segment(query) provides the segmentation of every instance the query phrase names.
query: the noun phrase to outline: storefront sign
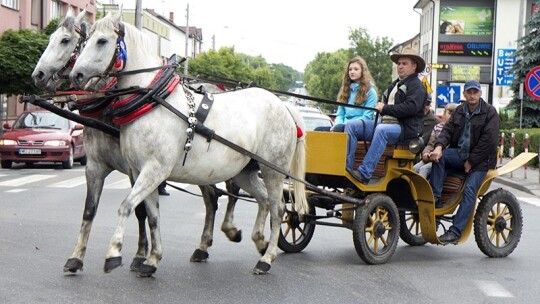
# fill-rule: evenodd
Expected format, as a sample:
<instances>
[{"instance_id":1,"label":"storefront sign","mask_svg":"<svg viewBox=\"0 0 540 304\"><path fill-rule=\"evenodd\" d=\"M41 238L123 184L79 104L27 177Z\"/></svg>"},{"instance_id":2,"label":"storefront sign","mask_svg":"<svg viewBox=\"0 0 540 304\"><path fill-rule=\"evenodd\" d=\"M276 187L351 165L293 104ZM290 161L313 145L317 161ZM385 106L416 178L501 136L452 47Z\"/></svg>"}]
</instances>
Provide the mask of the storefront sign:
<instances>
[{"instance_id":1,"label":"storefront sign","mask_svg":"<svg viewBox=\"0 0 540 304\"><path fill-rule=\"evenodd\" d=\"M439 42L439 48L438 55L454 56L469 56L484 57L488 57L492 56L492 43L480 43L466 42L462 43L458 42Z\"/></svg>"},{"instance_id":2,"label":"storefront sign","mask_svg":"<svg viewBox=\"0 0 540 304\"><path fill-rule=\"evenodd\" d=\"M442 35L493 35L493 8L485 7L472 7L450 6L441 7L440 16L440 24L439 33Z\"/></svg>"},{"instance_id":3,"label":"storefront sign","mask_svg":"<svg viewBox=\"0 0 540 304\"><path fill-rule=\"evenodd\" d=\"M467 81L471 79L480 79L480 66L476 65L454 65L454 63L451 67L451 80L454 81Z\"/></svg>"},{"instance_id":4,"label":"storefront sign","mask_svg":"<svg viewBox=\"0 0 540 304\"><path fill-rule=\"evenodd\" d=\"M495 69L496 75L496 85L505 86L510 86L514 79L514 74L510 72L511 69L516 60L515 53L516 55L516 49L497 49L496 71Z\"/></svg>"}]
</instances>

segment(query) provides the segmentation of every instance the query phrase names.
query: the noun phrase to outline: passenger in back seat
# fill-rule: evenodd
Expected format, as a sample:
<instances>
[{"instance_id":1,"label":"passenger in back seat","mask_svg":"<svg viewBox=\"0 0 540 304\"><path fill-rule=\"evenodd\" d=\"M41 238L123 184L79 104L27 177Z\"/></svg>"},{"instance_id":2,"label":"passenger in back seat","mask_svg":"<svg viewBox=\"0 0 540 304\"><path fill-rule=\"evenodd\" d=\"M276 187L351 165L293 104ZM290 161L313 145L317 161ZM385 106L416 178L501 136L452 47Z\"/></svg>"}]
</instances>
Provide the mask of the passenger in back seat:
<instances>
[{"instance_id":1,"label":"passenger in back seat","mask_svg":"<svg viewBox=\"0 0 540 304\"><path fill-rule=\"evenodd\" d=\"M375 125L374 121L350 121L345 126L345 131L348 135L347 158L346 169L353 177L362 183L368 184L373 172L387 145L400 143L406 145L413 139L421 137L423 129L424 102L427 95L426 88L418 77L418 73L424 70L426 65L422 57L413 49L406 46L401 53L391 55L391 60L397 64L397 71L399 78L392 82L383 95L383 101L377 103L375 107L380 113L382 117L381 123ZM353 169L356 148L358 140L371 140L371 144L358 170Z\"/></svg>"},{"instance_id":2,"label":"passenger in back seat","mask_svg":"<svg viewBox=\"0 0 540 304\"><path fill-rule=\"evenodd\" d=\"M438 239L444 243L455 243L461 238L461 234L466 225L475 205L477 192L483 181L488 170L496 167L500 121L496 109L481 98L482 94L479 82L475 80L468 80L464 86L464 95L467 101L462 105L458 106L454 113L444 127L437 139L434 150L429 154L433 164L430 180L433 191L436 207L441 207L440 200L444 181L449 169L467 173L467 177L465 181L461 203L453 219L453 225Z\"/></svg>"},{"instance_id":3,"label":"passenger in back seat","mask_svg":"<svg viewBox=\"0 0 540 304\"><path fill-rule=\"evenodd\" d=\"M325 131L344 132L344 123L354 120L374 120L374 107L378 100L374 81L369 71L367 64L363 58L359 56L354 56L345 67L342 84L337 97L337 101L344 104L359 105L366 107L366 109L362 108L354 108L339 105L336 115L334 127L317 127L314 131Z\"/></svg>"}]
</instances>

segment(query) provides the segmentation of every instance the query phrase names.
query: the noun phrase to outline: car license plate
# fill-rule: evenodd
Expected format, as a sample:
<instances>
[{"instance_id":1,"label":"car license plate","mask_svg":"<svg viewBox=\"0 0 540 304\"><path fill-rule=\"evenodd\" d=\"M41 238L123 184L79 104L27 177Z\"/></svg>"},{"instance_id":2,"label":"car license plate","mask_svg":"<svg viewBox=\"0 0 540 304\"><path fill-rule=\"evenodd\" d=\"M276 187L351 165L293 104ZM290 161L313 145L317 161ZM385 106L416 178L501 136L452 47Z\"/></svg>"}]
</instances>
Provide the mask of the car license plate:
<instances>
[{"instance_id":1,"label":"car license plate","mask_svg":"<svg viewBox=\"0 0 540 304\"><path fill-rule=\"evenodd\" d=\"M19 149L19 154L24 155L37 155L41 154L41 149Z\"/></svg>"}]
</instances>

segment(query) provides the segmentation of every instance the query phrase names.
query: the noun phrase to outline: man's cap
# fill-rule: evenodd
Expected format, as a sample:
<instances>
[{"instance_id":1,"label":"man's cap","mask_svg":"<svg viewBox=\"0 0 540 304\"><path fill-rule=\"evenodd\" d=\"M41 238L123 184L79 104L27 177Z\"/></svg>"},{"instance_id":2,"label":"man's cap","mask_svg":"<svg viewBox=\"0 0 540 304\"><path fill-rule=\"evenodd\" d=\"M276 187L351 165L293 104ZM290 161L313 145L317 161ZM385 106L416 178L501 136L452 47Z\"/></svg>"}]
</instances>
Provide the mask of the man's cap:
<instances>
[{"instance_id":1,"label":"man's cap","mask_svg":"<svg viewBox=\"0 0 540 304\"><path fill-rule=\"evenodd\" d=\"M464 91L471 89L481 90L481 88L479 82L476 80L470 80L466 82L464 86Z\"/></svg>"},{"instance_id":2,"label":"man's cap","mask_svg":"<svg viewBox=\"0 0 540 304\"><path fill-rule=\"evenodd\" d=\"M416 68L415 73L419 73L425 70L426 64L423 58L419 56L418 51L417 51L412 48L407 46L408 47L404 47L400 53L395 53L390 56L391 60L395 63L397 64L399 59L399 58L404 57L410 58L413 62L415 62L417 67Z\"/></svg>"}]
</instances>

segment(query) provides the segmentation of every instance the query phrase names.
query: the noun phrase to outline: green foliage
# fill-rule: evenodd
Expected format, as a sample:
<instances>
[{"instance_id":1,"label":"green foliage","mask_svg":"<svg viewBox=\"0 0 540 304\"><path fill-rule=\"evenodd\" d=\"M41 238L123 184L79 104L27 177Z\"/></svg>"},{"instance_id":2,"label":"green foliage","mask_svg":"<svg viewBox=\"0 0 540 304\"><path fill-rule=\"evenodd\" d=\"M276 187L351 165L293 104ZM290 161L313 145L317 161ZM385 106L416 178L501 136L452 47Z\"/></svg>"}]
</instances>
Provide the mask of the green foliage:
<instances>
[{"instance_id":1,"label":"green foliage","mask_svg":"<svg viewBox=\"0 0 540 304\"><path fill-rule=\"evenodd\" d=\"M217 79L221 78L249 83L254 82L260 87L276 90L285 91L291 87L297 78L298 72L291 68L282 64L268 64L263 57L259 56L255 57L240 53L235 53L234 48L223 47L217 51L211 50L201 53L194 58L189 60L188 65L188 74L196 77ZM180 70L184 70L181 66Z\"/></svg>"},{"instance_id":2,"label":"green foliage","mask_svg":"<svg viewBox=\"0 0 540 304\"><path fill-rule=\"evenodd\" d=\"M44 34L25 29L18 31L6 30L0 38L0 70L3 74L0 78L0 93L9 95L30 94L38 94L42 92L34 86L31 75L35 66L48 43L48 36Z\"/></svg>"},{"instance_id":3,"label":"green foliage","mask_svg":"<svg viewBox=\"0 0 540 304\"><path fill-rule=\"evenodd\" d=\"M48 24L43 31L43 34L49 36L55 32L61 20L59 19L61 18L56 18L52 20Z\"/></svg>"},{"instance_id":4,"label":"green foliage","mask_svg":"<svg viewBox=\"0 0 540 304\"><path fill-rule=\"evenodd\" d=\"M335 101L341 84L344 71L347 63L352 56L351 51L343 49L341 49L332 53L323 52L317 54L314 60L307 65L304 77L305 86L310 95ZM324 108L328 113L335 112L338 106L321 103L319 103L319 107Z\"/></svg>"},{"instance_id":5,"label":"green foliage","mask_svg":"<svg viewBox=\"0 0 540 304\"><path fill-rule=\"evenodd\" d=\"M540 34L538 30L540 27L540 13L535 13L525 26L529 32L518 40L519 47L516 53L517 59L511 70L514 74L515 78L512 84L511 89L515 92L519 92L519 85L523 83L528 72L533 68L540 65ZM540 127L540 102L536 101L526 94L524 94L523 103L522 126L526 128ZM520 113L521 103L518 94L514 94L514 96L507 107L507 109L512 109ZM513 127L519 127L519 113L511 123Z\"/></svg>"},{"instance_id":6,"label":"green foliage","mask_svg":"<svg viewBox=\"0 0 540 304\"><path fill-rule=\"evenodd\" d=\"M528 151L531 152L539 153L540 149L540 129L507 129L505 130L501 130L501 133L504 133L504 142L503 157L509 157L509 155L511 144L511 136L514 132L514 157L525 151L525 134L528 134L529 138ZM537 157L532 160L529 163L531 166L538 167L539 161Z\"/></svg>"}]
</instances>

